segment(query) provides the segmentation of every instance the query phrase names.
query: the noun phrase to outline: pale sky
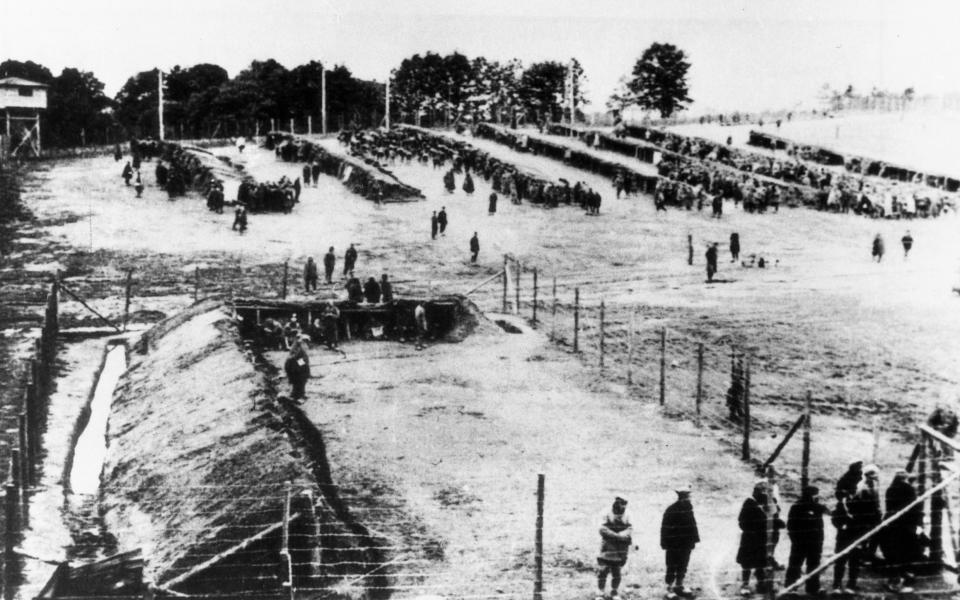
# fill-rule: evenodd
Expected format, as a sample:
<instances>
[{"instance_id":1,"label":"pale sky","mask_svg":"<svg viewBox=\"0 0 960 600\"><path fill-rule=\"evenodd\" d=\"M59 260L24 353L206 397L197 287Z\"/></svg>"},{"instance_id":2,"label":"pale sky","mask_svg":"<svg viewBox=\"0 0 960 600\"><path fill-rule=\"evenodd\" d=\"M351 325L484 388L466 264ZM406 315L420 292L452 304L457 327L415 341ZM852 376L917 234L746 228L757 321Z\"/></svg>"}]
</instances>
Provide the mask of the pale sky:
<instances>
[{"instance_id":1,"label":"pale sky","mask_svg":"<svg viewBox=\"0 0 960 600\"><path fill-rule=\"evenodd\" d=\"M688 79L695 110L782 108L811 104L823 83L866 91L875 86L899 92L911 85L921 94L960 90L960 3L949 1L878 1L676 0L658 1L488 0L483 2L448 0L385 1L279 0L165 0L150 2L95 0L0 0L0 59L35 60L58 74L65 65L95 72L112 97L128 77L139 71L208 62L219 64L233 76L255 59L274 58L289 68L313 59L347 65L356 76L383 81L390 70L414 53L459 51L468 56L504 60L516 57L524 61L580 59L589 80L587 91L593 110L600 110L620 77L629 73L637 57L653 42L673 43L686 51L692 64Z\"/></svg>"}]
</instances>

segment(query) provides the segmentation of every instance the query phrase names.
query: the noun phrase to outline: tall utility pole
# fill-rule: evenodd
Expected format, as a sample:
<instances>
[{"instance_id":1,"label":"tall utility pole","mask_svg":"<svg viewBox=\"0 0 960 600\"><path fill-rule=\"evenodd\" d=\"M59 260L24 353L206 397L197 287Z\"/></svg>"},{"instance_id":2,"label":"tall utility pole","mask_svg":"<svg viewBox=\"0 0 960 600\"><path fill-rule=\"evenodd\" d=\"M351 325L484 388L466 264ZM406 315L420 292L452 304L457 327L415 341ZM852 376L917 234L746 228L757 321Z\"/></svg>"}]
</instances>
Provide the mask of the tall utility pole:
<instances>
[{"instance_id":1,"label":"tall utility pole","mask_svg":"<svg viewBox=\"0 0 960 600\"><path fill-rule=\"evenodd\" d=\"M158 109L159 131L159 140L162 141L165 139L164 133L163 108L163 77L162 70L158 69Z\"/></svg>"},{"instance_id":2,"label":"tall utility pole","mask_svg":"<svg viewBox=\"0 0 960 600\"><path fill-rule=\"evenodd\" d=\"M327 99L326 86L325 65L321 64L321 133L325 135L327 134Z\"/></svg>"},{"instance_id":3,"label":"tall utility pole","mask_svg":"<svg viewBox=\"0 0 960 600\"><path fill-rule=\"evenodd\" d=\"M385 125L387 130L391 129L390 128L390 84L391 78L389 74L386 82L385 105Z\"/></svg>"}]
</instances>

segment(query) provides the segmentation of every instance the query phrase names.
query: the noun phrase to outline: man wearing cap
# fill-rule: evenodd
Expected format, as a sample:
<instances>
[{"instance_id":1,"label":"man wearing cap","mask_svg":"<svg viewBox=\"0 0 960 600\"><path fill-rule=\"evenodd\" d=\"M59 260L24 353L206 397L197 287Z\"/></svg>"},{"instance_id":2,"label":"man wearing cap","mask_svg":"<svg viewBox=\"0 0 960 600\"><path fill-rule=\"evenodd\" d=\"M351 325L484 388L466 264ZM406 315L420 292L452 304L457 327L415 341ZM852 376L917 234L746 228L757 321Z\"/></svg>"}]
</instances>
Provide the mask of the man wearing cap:
<instances>
[{"instance_id":1,"label":"man wearing cap","mask_svg":"<svg viewBox=\"0 0 960 600\"><path fill-rule=\"evenodd\" d=\"M284 366L287 377L292 387L291 398L295 400L302 400L305 396L305 386L310 376L309 358L298 336L291 344L290 351Z\"/></svg>"},{"instance_id":2,"label":"man wearing cap","mask_svg":"<svg viewBox=\"0 0 960 600\"><path fill-rule=\"evenodd\" d=\"M863 471L864 477L856 493L848 505L853 522L853 528L857 538L867 533L881 523L882 519L879 492L879 468L875 465L867 465ZM879 537L875 536L865 542L862 548L861 560L870 560L874 558L879 542Z\"/></svg>"},{"instance_id":3,"label":"man wearing cap","mask_svg":"<svg viewBox=\"0 0 960 600\"><path fill-rule=\"evenodd\" d=\"M892 590L898 592L910 592L903 585L914 577L910 572L910 567L922 558L922 551L917 534L923 520L923 507L918 503L888 526L882 537L882 548L884 556L888 561L894 575L889 584ZM904 509L916 500L917 494L911 482L913 476L901 469L896 473L892 482L885 494L887 519Z\"/></svg>"},{"instance_id":4,"label":"man wearing cap","mask_svg":"<svg viewBox=\"0 0 960 600\"><path fill-rule=\"evenodd\" d=\"M791 549L784 585L789 586L800 578L802 567L806 562L806 574L810 573L819 567L824 539L823 516L827 511L826 507L820 503L818 487L808 486L802 490L801 498L789 510L787 524L788 533L791 543ZM817 596L820 592L819 576L813 576L805 582L806 593Z\"/></svg>"},{"instance_id":5,"label":"man wearing cap","mask_svg":"<svg viewBox=\"0 0 960 600\"><path fill-rule=\"evenodd\" d=\"M850 498L854 496L856 492L863 475L862 471L863 467L863 460L853 461L849 466L848 469L841 477L838 481L836 487L836 496L838 499L842 497L846 498Z\"/></svg>"},{"instance_id":6,"label":"man wearing cap","mask_svg":"<svg viewBox=\"0 0 960 600\"><path fill-rule=\"evenodd\" d=\"M683 585L691 553L696 544L700 541L698 529L690 497L691 491L689 486L684 485L675 489L678 499L665 510L662 521L660 539L661 548L665 550L667 598L690 595Z\"/></svg>"},{"instance_id":7,"label":"man wearing cap","mask_svg":"<svg viewBox=\"0 0 960 600\"><path fill-rule=\"evenodd\" d=\"M611 576L611 587L610 598L616 598L621 580L621 569L626 563L630 546L632 542L632 526L625 512L627 501L620 497L616 497L610 511L604 515L599 531L601 538L601 548L598 557L598 599L605 598L604 593L607 575Z\"/></svg>"}]
</instances>

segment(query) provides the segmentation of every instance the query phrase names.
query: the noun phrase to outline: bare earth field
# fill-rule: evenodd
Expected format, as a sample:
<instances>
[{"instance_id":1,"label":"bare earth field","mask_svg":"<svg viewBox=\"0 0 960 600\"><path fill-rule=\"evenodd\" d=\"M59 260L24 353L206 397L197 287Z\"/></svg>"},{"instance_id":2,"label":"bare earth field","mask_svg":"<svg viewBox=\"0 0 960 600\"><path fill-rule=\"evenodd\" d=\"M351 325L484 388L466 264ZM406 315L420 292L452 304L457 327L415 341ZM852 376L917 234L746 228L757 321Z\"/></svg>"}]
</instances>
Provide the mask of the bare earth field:
<instances>
[{"instance_id":1,"label":"bare earth field","mask_svg":"<svg viewBox=\"0 0 960 600\"><path fill-rule=\"evenodd\" d=\"M812 475L828 489L851 460L871 457L873 416L880 416L883 481L906 460L916 423L938 403L955 404L960 386L960 298L950 290L960 281L960 237L956 218L902 222L785 209L776 214L748 215L728 204L721 221L702 213L673 210L656 215L649 197L616 198L603 180L557 163L501 149L497 151L555 178L585 181L604 194L600 217L587 217L571 206L550 210L500 201L496 216L487 215L488 184L477 177L474 196L443 191L441 171L415 164L388 167L403 181L423 190L425 202L379 206L351 194L328 176L304 192L292 215L252 215L245 236L231 231L232 214L211 214L196 194L170 203L153 185L152 163L145 163L147 190L139 201L120 179L120 166L109 157L44 163L24 173L22 199L33 218L22 224L1 269L4 298L30 299L40 283L28 274L64 269L67 285L92 299L91 305L115 319L122 313L124 269L133 269L133 314L146 321L191 304L198 268L201 294L279 296L284 261L289 261L291 295L302 298L298 275L307 255L318 260L330 245L340 256L351 241L359 247L358 277L390 273L400 294L464 292L501 270L505 253L540 271L541 301L549 299L548 283L556 276L561 309L556 328L566 343L557 347L546 338L551 326L545 307L537 330L510 316L525 332L511 335L490 324L460 344L437 344L420 353L403 344L355 342L344 347L346 356L312 349L313 373L305 410L325 432L329 458L339 485L366 498L356 509L397 548L395 572L413 582L403 595L516 596L530 593L537 473L546 474L546 596L581 599L592 590L598 519L616 493L629 497L639 548L625 578L628 594L645 597L661 589L662 555L658 547L659 520L676 484L691 483L703 542L694 555L689 584L716 598L735 592L736 513L751 487L752 470L738 459L740 434L723 420L731 350L751 355L757 431L753 456L766 457L797 413L808 390L815 399ZM265 150L213 149L244 165L259 180L299 176L299 164L283 164ZM692 424L696 344L705 343L705 398L702 429ZM602 373L597 366L597 304L605 300L613 354ZM572 320L567 309L577 285L585 308L582 356L570 353ZM793 502L800 446L793 442L778 463L787 505ZM739 231L745 256L762 255L772 266L763 270L730 264L725 241ZM660 327L668 329L667 407L656 405ZM703 252L708 241L721 242L720 283L705 284ZM632 385L626 385L624 339L630 312L635 312L637 336ZM482 311L500 311L500 283L496 280L472 296ZM451 221L446 236L430 241L429 214L445 205ZM880 232L888 250L881 264L870 262L870 240ZM95 324L76 302L63 302L70 323ZM469 264L468 239L476 231L482 244L478 265ZM917 242L906 260L898 240L908 228ZM695 241L694 265L687 266L687 234ZM321 286L320 295L343 294L341 287ZM785 563L788 544L783 542L777 556Z\"/></svg>"}]
</instances>

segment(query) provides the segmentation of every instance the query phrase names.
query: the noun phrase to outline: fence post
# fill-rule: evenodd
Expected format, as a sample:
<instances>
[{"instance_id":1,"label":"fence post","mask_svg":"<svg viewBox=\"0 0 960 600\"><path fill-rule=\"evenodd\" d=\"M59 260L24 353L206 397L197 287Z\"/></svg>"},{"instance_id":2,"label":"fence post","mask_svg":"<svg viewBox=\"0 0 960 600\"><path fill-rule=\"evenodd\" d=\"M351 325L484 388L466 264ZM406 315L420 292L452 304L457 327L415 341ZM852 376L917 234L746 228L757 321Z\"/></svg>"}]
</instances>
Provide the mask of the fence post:
<instances>
[{"instance_id":1,"label":"fence post","mask_svg":"<svg viewBox=\"0 0 960 600\"><path fill-rule=\"evenodd\" d=\"M627 373L626 377L628 386L632 384L632 366L634 350L634 340L635 320L636 310L631 310L629 325L627 344Z\"/></svg>"},{"instance_id":2,"label":"fence post","mask_svg":"<svg viewBox=\"0 0 960 600\"><path fill-rule=\"evenodd\" d=\"M508 281L508 257L505 253L504 258L503 277L503 292L502 309L502 313L506 314L507 312Z\"/></svg>"},{"instance_id":3,"label":"fence post","mask_svg":"<svg viewBox=\"0 0 960 600\"><path fill-rule=\"evenodd\" d=\"M533 272L533 298L532 319L532 323L536 325L537 319L538 288L538 269L534 267Z\"/></svg>"},{"instance_id":4,"label":"fence post","mask_svg":"<svg viewBox=\"0 0 960 600\"><path fill-rule=\"evenodd\" d=\"M5 517L6 525L5 548L6 558L5 563L11 566L13 560L14 550L16 545L18 529L18 495L16 486L8 482L5 486Z\"/></svg>"},{"instance_id":5,"label":"fence post","mask_svg":"<svg viewBox=\"0 0 960 600\"><path fill-rule=\"evenodd\" d=\"M199 265L195 269L195 281L194 300L195 304L198 300L199 291L200 283L200 278Z\"/></svg>"},{"instance_id":6,"label":"fence post","mask_svg":"<svg viewBox=\"0 0 960 600\"><path fill-rule=\"evenodd\" d=\"M692 234L688 234L688 265L693 265L693 257L694 253L693 251Z\"/></svg>"},{"instance_id":7,"label":"fence post","mask_svg":"<svg viewBox=\"0 0 960 600\"><path fill-rule=\"evenodd\" d=\"M660 345L660 370L659 393L659 402L661 406L665 406L665 371L666 327L661 328Z\"/></svg>"},{"instance_id":8,"label":"fence post","mask_svg":"<svg viewBox=\"0 0 960 600\"><path fill-rule=\"evenodd\" d=\"M773 488L774 484L773 477L773 469L768 469L766 474L767 478L767 487L765 512L766 516L765 523L766 534L765 538L766 542L765 553L766 558L765 565L762 571L764 579L763 586L767 600L775 600L775 587L773 583L774 570L773 570L775 542L774 537L774 521L776 517L776 506L774 505Z\"/></svg>"},{"instance_id":9,"label":"fence post","mask_svg":"<svg viewBox=\"0 0 960 600\"><path fill-rule=\"evenodd\" d=\"M810 391L807 391L804 408L803 440L801 474L801 489L806 488L809 484L810 441L811 427L811 412L812 396Z\"/></svg>"},{"instance_id":10,"label":"fence post","mask_svg":"<svg viewBox=\"0 0 960 600\"><path fill-rule=\"evenodd\" d=\"M537 501L537 511L535 541L535 563L534 600L542 600L543 582L543 520L545 489L545 474L538 474Z\"/></svg>"},{"instance_id":11,"label":"fence post","mask_svg":"<svg viewBox=\"0 0 960 600\"><path fill-rule=\"evenodd\" d=\"M600 354L599 365L602 372L604 367L605 349L605 304L604 300L601 300L600 310L599 343L599 350Z\"/></svg>"},{"instance_id":12,"label":"fence post","mask_svg":"<svg viewBox=\"0 0 960 600\"><path fill-rule=\"evenodd\" d=\"M131 300L132 274L132 269L128 269L127 274L125 290L125 302L122 329L126 333L129 316L129 311Z\"/></svg>"},{"instance_id":13,"label":"fence post","mask_svg":"<svg viewBox=\"0 0 960 600\"><path fill-rule=\"evenodd\" d=\"M28 430L26 413L22 411L18 416L18 421L19 447L22 464L22 472L23 488L29 487L33 479L32 470L31 453L29 449Z\"/></svg>"},{"instance_id":14,"label":"fence post","mask_svg":"<svg viewBox=\"0 0 960 600\"><path fill-rule=\"evenodd\" d=\"M557 297L557 287L556 278L554 275L553 279L552 292L552 320L550 337L551 341L555 341L556 337L555 333L556 327L556 322L557 306L558 302Z\"/></svg>"},{"instance_id":15,"label":"fence post","mask_svg":"<svg viewBox=\"0 0 960 600\"><path fill-rule=\"evenodd\" d=\"M743 411L743 430L742 453L742 460L749 461L751 453L750 448L750 430L751 426L750 419L750 402L751 368L750 359L745 360L744 387L743 398L744 402Z\"/></svg>"},{"instance_id":16,"label":"fence post","mask_svg":"<svg viewBox=\"0 0 960 600\"><path fill-rule=\"evenodd\" d=\"M578 286L575 290L574 321L574 328L573 349L574 353L578 352L579 332L579 289Z\"/></svg>"},{"instance_id":17,"label":"fence post","mask_svg":"<svg viewBox=\"0 0 960 600\"><path fill-rule=\"evenodd\" d=\"M11 465L10 472L13 485L17 488L18 491L22 489L22 477L21 477L23 468L21 454L19 448L15 447L11 449Z\"/></svg>"},{"instance_id":18,"label":"fence post","mask_svg":"<svg viewBox=\"0 0 960 600\"><path fill-rule=\"evenodd\" d=\"M520 315L520 283L522 272L522 267L520 261L516 259L516 268L515 291L515 314Z\"/></svg>"},{"instance_id":19,"label":"fence post","mask_svg":"<svg viewBox=\"0 0 960 600\"><path fill-rule=\"evenodd\" d=\"M697 379L696 402L695 408L696 420L696 426L701 427L701 413L702 393L704 350L703 342L698 344L698 352L697 356L698 366Z\"/></svg>"},{"instance_id":20,"label":"fence post","mask_svg":"<svg viewBox=\"0 0 960 600\"><path fill-rule=\"evenodd\" d=\"M285 261L283 267L283 279L282 284L281 299L285 299L287 295L288 266L288 261ZM291 121L292 124L292 118Z\"/></svg>"},{"instance_id":21,"label":"fence post","mask_svg":"<svg viewBox=\"0 0 960 600\"><path fill-rule=\"evenodd\" d=\"M942 490L934 493L930 499L930 561L939 568L943 560L943 513L945 506L944 495ZM939 452L933 444L933 440L928 438L931 448L931 483L937 487L941 482Z\"/></svg>"}]
</instances>

